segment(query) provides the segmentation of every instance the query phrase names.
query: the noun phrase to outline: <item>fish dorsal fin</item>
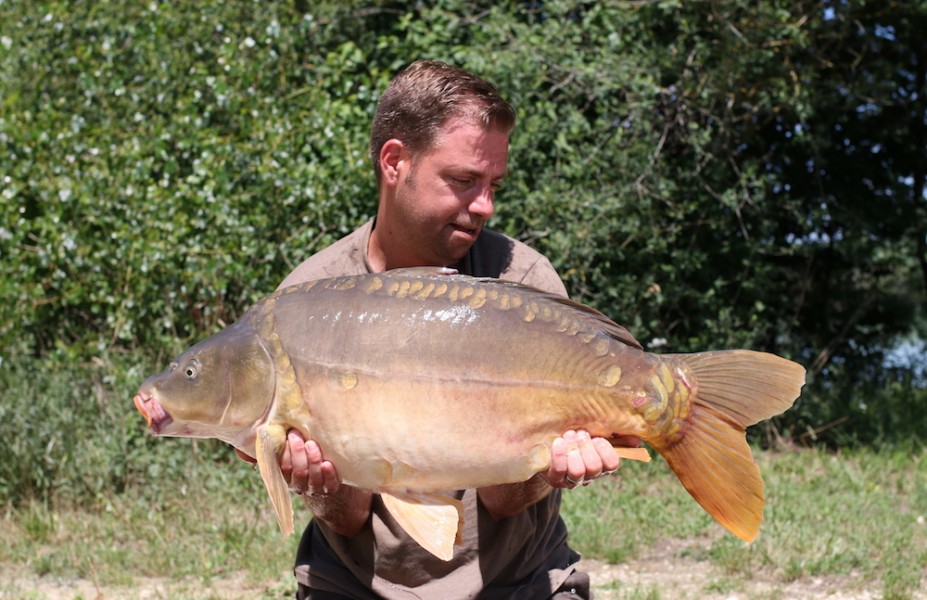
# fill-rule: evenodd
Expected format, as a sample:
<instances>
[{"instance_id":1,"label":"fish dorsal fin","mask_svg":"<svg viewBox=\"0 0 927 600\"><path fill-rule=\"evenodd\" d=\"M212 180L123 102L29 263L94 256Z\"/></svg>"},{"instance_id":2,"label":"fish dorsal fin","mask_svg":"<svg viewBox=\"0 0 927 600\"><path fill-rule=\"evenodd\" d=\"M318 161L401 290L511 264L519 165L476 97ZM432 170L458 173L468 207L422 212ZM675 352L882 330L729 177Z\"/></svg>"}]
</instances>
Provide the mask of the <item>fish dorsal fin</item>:
<instances>
[{"instance_id":1,"label":"fish dorsal fin","mask_svg":"<svg viewBox=\"0 0 927 600\"><path fill-rule=\"evenodd\" d=\"M401 527L417 542L424 548L442 560L449 561L453 556L455 542L460 544L460 533L463 523L463 504L454 498L434 493L405 493L382 493L381 497L386 508Z\"/></svg>"},{"instance_id":2,"label":"fish dorsal fin","mask_svg":"<svg viewBox=\"0 0 927 600\"><path fill-rule=\"evenodd\" d=\"M280 426L264 425L258 429L255 444L257 465L274 508L279 526L285 537L289 535L294 531L293 518L293 510L288 487L279 464L277 455L278 449L282 448L286 438L286 431Z\"/></svg>"},{"instance_id":3,"label":"fish dorsal fin","mask_svg":"<svg viewBox=\"0 0 927 600\"><path fill-rule=\"evenodd\" d=\"M434 276L438 275L442 276L455 275L459 273L457 269L439 266L421 266L419 267L406 267L393 269L385 272L385 274L415 276Z\"/></svg>"},{"instance_id":4,"label":"fish dorsal fin","mask_svg":"<svg viewBox=\"0 0 927 600\"><path fill-rule=\"evenodd\" d=\"M641 345L626 328L618 324L603 313L593 308L569 299L536 288L525 284L501 279L480 277L475 279L484 284L506 287L512 290L517 290L527 298L533 296L543 301L560 305L570 311L575 311L576 315L591 322L595 327L600 328L611 337L633 348L642 349Z\"/></svg>"}]
</instances>

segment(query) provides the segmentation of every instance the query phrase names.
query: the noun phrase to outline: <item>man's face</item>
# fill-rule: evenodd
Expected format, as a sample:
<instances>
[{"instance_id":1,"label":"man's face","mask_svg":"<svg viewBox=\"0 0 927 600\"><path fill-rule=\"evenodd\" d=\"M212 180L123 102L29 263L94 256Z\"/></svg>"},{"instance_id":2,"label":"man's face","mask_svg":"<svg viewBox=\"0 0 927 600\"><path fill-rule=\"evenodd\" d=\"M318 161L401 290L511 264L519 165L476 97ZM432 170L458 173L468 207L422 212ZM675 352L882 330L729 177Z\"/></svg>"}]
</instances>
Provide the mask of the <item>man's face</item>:
<instances>
[{"instance_id":1,"label":"man's face","mask_svg":"<svg viewBox=\"0 0 927 600\"><path fill-rule=\"evenodd\" d=\"M478 236L485 223L494 213L494 194L506 174L508 151L508 134L494 129L487 130L466 120L456 119L444 126L438 136L434 148L405 161L400 168L395 197L396 216L404 230L407 248L413 249L422 265L450 265L463 258Z\"/></svg>"}]
</instances>

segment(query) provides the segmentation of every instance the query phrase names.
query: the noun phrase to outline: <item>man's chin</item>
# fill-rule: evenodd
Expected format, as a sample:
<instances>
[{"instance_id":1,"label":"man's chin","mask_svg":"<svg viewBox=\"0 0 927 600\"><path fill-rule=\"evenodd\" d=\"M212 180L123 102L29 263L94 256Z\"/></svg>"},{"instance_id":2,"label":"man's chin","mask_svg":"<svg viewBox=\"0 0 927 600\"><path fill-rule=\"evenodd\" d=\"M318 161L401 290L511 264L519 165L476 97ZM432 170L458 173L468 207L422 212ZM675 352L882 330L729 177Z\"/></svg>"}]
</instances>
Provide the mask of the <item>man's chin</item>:
<instances>
[{"instance_id":1,"label":"man's chin","mask_svg":"<svg viewBox=\"0 0 927 600\"><path fill-rule=\"evenodd\" d=\"M451 261L447 264L453 264L458 262L465 257L476 240L477 236L453 233L444 245L442 255L445 261Z\"/></svg>"}]
</instances>

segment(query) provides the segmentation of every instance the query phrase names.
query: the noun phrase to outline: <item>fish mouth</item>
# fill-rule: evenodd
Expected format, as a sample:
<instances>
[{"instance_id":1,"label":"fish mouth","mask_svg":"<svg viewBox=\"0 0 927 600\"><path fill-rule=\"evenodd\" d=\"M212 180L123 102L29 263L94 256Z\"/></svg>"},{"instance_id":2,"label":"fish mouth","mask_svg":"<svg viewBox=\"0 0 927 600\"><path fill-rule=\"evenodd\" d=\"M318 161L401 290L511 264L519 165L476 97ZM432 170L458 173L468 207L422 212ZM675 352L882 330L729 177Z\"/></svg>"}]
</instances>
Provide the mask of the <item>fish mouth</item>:
<instances>
[{"instance_id":1,"label":"fish mouth","mask_svg":"<svg viewBox=\"0 0 927 600\"><path fill-rule=\"evenodd\" d=\"M156 435L164 431L174 420L161 405L153 395L144 392L140 390L133 399L136 408L146 420L148 428Z\"/></svg>"}]
</instances>

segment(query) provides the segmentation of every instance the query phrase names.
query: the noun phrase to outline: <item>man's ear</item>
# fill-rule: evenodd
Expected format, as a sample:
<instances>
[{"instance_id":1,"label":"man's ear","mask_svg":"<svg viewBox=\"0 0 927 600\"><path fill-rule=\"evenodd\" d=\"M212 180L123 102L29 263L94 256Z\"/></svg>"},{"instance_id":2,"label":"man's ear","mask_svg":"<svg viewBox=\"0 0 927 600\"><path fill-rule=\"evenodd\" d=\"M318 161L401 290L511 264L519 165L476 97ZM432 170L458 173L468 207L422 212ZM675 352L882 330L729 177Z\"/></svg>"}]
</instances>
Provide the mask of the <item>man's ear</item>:
<instances>
[{"instance_id":1,"label":"man's ear","mask_svg":"<svg viewBox=\"0 0 927 600\"><path fill-rule=\"evenodd\" d=\"M393 185L398 181L401 162L405 159L407 155L404 144L399 139L389 139L382 145L379 156L379 163L382 183Z\"/></svg>"}]
</instances>

